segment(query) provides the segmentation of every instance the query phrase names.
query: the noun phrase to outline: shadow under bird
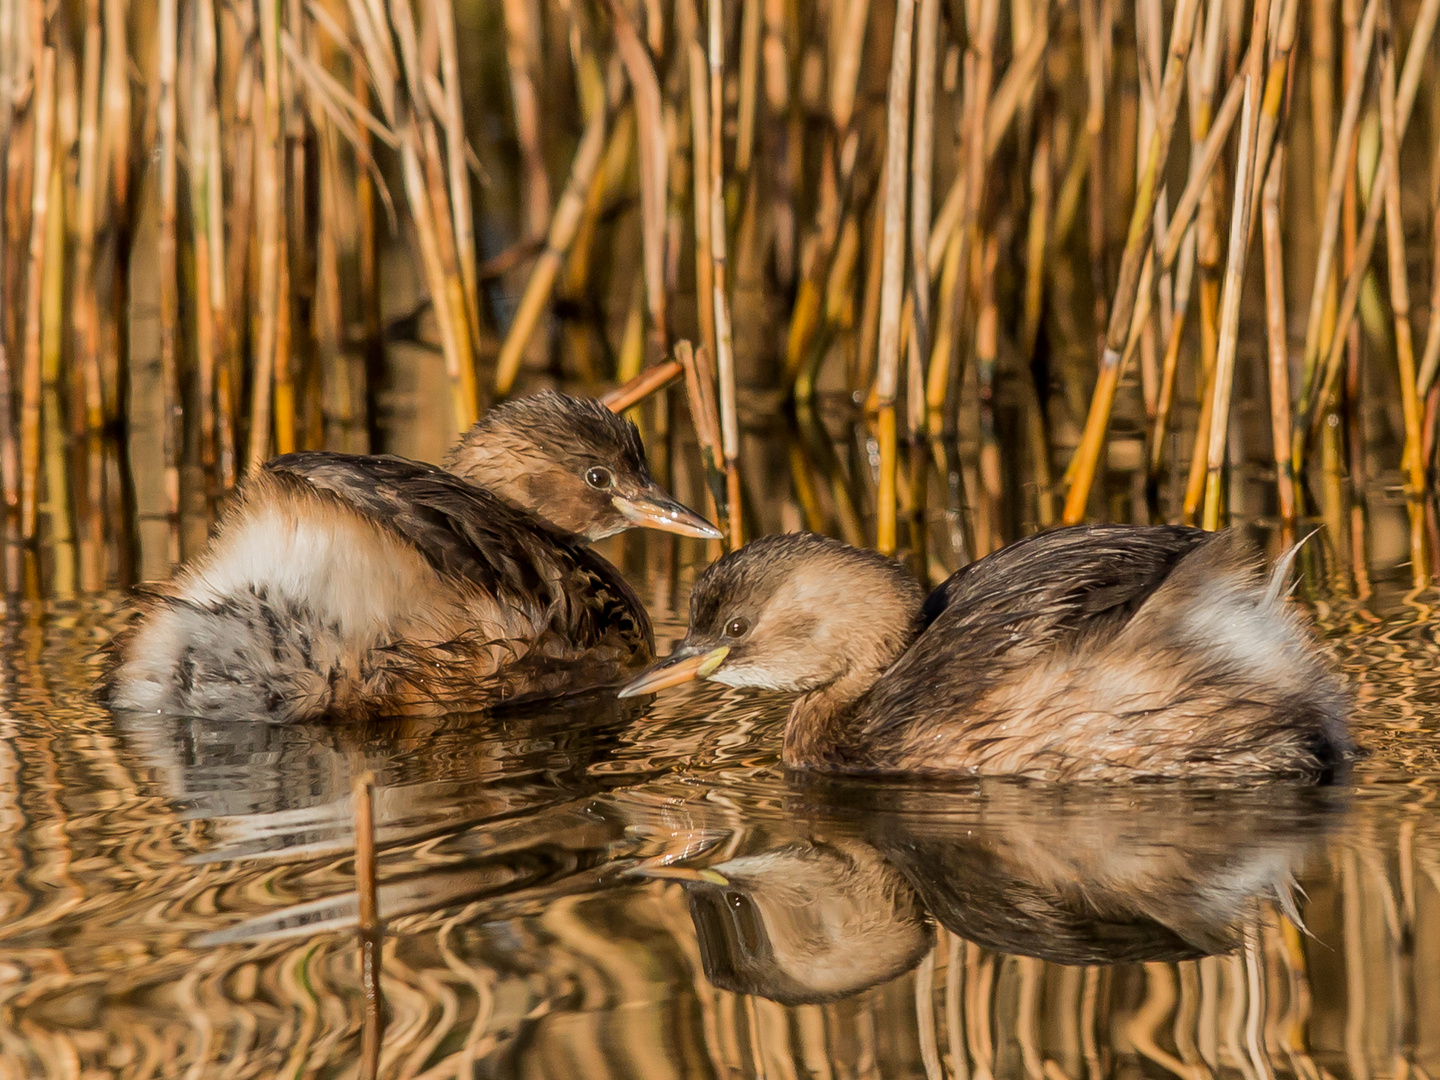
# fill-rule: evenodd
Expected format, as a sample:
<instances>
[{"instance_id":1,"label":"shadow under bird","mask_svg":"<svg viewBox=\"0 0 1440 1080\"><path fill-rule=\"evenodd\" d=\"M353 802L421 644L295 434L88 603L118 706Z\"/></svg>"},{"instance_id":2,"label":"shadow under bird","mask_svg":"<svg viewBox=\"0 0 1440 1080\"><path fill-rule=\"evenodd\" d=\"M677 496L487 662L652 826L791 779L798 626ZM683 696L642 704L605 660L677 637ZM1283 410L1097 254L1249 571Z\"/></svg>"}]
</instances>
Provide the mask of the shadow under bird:
<instances>
[{"instance_id":1,"label":"shadow under bird","mask_svg":"<svg viewBox=\"0 0 1440 1080\"><path fill-rule=\"evenodd\" d=\"M784 735L783 760L789 767L845 773L913 773L1026 776L1046 780L1108 780L1152 777L1289 775L1323 780L1352 755L1342 684L1285 597L1293 549L1265 576L1239 535L1168 526L1095 525L1064 528L1026 538L963 568L925 597L917 583L893 560L816 535L797 534L762 537L716 562L698 579L691 598L689 631L673 655L625 687L622 696L650 693L697 678L796 693Z\"/></svg>"},{"instance_id":2,"label":"shadow under bird","mask_svg":"<svg viewBox=\"0 0 1440 1080\"><path fill-rule=\"evenodd\" d=\"M205 553L141 601L138 619L116 639L104 691L113 707L215 718L291 722L321 717L354 718L378 714L431 715L607 685L654 657L648 614L618 570L586 544L639 525L699 538L721 535L708 522L670 497L649 475L637 429L596 402L547 392L496 407L461 438L443 469L397 457L308 452L276 457L244 484Z\"/></svg>"}]
</instances>

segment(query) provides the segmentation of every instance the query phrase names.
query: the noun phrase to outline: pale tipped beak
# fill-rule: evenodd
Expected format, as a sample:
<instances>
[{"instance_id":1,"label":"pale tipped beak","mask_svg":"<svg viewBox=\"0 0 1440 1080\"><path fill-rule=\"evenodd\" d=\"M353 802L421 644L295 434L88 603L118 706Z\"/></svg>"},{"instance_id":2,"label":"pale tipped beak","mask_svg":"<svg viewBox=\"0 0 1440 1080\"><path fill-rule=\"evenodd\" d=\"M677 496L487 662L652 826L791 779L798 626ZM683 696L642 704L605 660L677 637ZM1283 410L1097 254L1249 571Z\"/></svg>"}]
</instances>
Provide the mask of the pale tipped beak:
<instances>
[{"instance_id":1,"label":"pale tipped beak","mask_svg":"<svg viewBox=\"0 0 1440 1080\"><path fill-rule=\"evenodd\" d=\"M722 874L710 868L698 869L675 866L656 866L652 867L636 867L629 870L628 874L632 876L663 880L672 880L687 883L703 883L721 886L726 886L730 883Z\"/></svg>"},{"instance_id":2,"label":"pale tipped beak","mask_svg":"<svg viewBox=\"0 0 1440 1080\"><path fill-rule=\"evenodd\" d=\"M706 677L715 671L729 654L729 646L721 646L707 652L693 652L682 648L618 691L618 697L625 698L648 694Z\"/></svg>"},{"instance_id":3,"label":"pale tipped beak","mask_svg":"<svg viewBox=\"0 0 1440 1080\"><path fill-rule=\"evenodd\" d=\"M692 537L719 539L724 535L703 517L666 495L657 488L629 497L617 494L612 497L613 505L626 520L636 525Z\"/></svg>"}]
</instances>

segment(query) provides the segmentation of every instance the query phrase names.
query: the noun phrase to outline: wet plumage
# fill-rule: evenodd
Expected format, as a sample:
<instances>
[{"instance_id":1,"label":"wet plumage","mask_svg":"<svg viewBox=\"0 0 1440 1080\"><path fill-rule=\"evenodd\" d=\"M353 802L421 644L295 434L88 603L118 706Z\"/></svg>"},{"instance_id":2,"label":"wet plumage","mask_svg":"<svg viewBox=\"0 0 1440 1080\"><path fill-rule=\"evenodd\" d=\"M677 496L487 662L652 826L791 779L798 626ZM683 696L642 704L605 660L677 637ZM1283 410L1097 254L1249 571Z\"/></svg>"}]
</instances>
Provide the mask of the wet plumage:
<instances>
[{"instance_id":1,"label":"wet plumage","mask_svg":"<svg viewBox=\"0 0 1440 1080\"><path fill-rule=\"evenodd\" d=\"M527 447L538 407L554 431L573 418L573 435L563 450L545 446L544 481L526 488L516 480L507 455L458 462L468 476L395 457L308 452L278 457L243 485L205 554L141 600L139 617L114 644L116 663L106 682L107 697L117 707L212 717L286 722L324 716L350 718L379 714L429 715L557 694L610 683L652 656L650 624L643 607L618 571L586 546L586 539L620 531L646 512L691 534L709 527L653 485L634 428L592 403L551 395L495 410L465 440Z\"/></svg>"},{"instance_id":2,"label":"wet plumage","mask_svg":"<svg viewBox=\"0 0 1440 1080\"><path fill-rule=\"evenodd\" d=\"M831 771L1014 775L1063 780L1202 775L1327 774L1350 753L1343 688L1283 595L1288 556L1267 579L1235 535L1172 527L1082 526L1031 536L959 571L926 598L895 562L816 536L765 537L722 559L703 574L692 597L690 631L675 656L625 690L638 693L690 677L797 692L785 734L784 759L792 767Z\"/></svg>"}]
</instances>

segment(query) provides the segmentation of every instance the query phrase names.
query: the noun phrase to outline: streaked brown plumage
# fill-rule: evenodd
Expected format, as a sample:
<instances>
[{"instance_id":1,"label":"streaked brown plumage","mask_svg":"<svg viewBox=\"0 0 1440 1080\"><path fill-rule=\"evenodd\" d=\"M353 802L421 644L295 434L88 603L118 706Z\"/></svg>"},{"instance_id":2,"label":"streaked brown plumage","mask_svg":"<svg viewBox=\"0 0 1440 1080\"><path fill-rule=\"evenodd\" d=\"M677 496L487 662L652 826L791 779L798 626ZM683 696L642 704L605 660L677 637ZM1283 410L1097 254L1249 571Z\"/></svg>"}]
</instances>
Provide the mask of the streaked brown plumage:
<instances>
[{"instance_id":1,"label":"streaked brown plumage","mask_svg":"<svg viewBox=\"0 0 1440 1080\"><path fill-rule=\"evenodd\" d=\"M636 429L595 403L549 393L496 408L467 435L451 461L454 472L394 457L307 453L278 457L243 486L206 553L142 602L140 618L118 640L105 692L116 707L221 718L296 721L325 715L348 718L377 714L434 714L606 685L653 655L646 611L615 568L585 546L587 541L642 523L692 535L719 534L653 484Z\"/></svg>"},{"instance_id":2,"label":"streaked brown plumage","mask_svg":"<svg viewBox=\"0 0 1440 1080\"><path fill-rule=\"evenodd\" d=\"M1081 526L1032 536L960 570L925 599L917 585L892 560L809 534L765 537L725 557L704 572L692 595L690 631L673 656L623 690L626 697L697 678L799 693L784 734L784 761L791 767L839 772L1017 775L1062 780L1204 775L1326 774L1351 753L1342 688L1282 595L1290 558L1281 560L1267 584L1236 535L1173 527Z\"/></svg>"}]
</instances>

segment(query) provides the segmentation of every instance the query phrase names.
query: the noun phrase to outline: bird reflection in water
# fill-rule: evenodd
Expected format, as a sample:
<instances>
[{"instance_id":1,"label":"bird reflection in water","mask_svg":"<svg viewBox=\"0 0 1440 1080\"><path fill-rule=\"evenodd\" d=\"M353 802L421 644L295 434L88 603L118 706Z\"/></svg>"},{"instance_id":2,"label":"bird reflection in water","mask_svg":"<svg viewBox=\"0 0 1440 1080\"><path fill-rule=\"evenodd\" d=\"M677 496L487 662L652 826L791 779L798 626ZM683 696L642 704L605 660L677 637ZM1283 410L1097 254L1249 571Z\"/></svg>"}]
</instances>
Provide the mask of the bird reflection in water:
<instances>
[{"instance_id":1,"label":"bird reflection in water","mask_svg":"<svg viewBox=\"0 0 1440 1080\"><path fill-rule=\"evenodd\" d=\"M739 855L696 874L662 870L657 876L683 877L706 974L716 986L794 1004L828 1001L878 985L916 967L931 945L928 915L943 928L986 949L1070 966L1188 960L1233 951L1267 906L1298 924L1295 876L1339 815L1335 790L1272 786L1224 791L1160 787L1116 794L1097 789L990 782L966 792L835 782L807 786L799 799L809 838Z\"/></svg>"}]
</instances>

